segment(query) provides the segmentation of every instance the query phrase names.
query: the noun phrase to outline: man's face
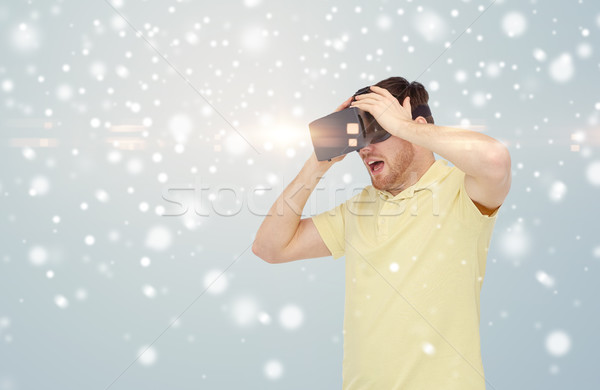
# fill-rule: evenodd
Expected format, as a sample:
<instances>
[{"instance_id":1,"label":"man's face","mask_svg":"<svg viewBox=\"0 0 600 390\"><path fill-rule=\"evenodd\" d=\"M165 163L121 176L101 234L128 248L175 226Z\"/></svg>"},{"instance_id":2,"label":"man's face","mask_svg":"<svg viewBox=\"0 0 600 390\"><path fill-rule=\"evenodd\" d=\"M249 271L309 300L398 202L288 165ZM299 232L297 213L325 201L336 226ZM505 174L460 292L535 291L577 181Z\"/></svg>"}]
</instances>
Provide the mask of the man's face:
<instances>
[{"instance_id":1,"label":"man's face","mask_svg":"<svg viewBox=\"0 0 600 390\"><path fill-rule=\"evenodd\" d=\"M413 145L409 142L394 136L392 136L385 141L369 145L359 150L359 154L370 175L373 187L380 190L385 190L394 193L398 192L406 187L406 183L410 180L410 173L408 169L412 162L414 157L414 152Z\"/></svg>"}]
</instances>

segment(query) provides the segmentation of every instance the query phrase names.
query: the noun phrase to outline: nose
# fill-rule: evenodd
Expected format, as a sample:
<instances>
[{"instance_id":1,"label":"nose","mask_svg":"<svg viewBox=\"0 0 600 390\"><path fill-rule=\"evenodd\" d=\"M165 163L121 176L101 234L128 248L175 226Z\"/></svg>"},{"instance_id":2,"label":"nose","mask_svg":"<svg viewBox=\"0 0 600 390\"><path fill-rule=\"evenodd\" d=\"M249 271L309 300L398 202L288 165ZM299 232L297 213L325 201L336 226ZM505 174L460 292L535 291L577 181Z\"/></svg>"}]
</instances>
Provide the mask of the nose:
<instances>
[{"instance_id":1,"label":"nose","mask_svg":"<svg viewBox=\"0 0 600 390\"><path fill-rule=\"evenodd\" d=\"M372 153L373 149L372 145L367 145L359 150L360 157L364 159L365 156L371 153Z\"/></svg>"}]
</instances>

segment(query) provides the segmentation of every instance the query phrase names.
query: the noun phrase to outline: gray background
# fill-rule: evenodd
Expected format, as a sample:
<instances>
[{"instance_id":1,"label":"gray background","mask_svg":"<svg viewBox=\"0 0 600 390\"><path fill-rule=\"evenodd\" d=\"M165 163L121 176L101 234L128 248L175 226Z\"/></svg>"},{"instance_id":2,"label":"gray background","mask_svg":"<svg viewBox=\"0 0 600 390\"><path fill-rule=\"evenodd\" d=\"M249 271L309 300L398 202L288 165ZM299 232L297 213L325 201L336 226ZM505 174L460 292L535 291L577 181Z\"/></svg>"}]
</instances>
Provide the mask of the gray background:
<instances>
[{"instance_id":1,"label":"gray background","mask_svg":"<svg viewBox=\"0 0 600 390\"><path fill-rule=\"evenodd\" d=\"M481 334L483 359L488 389L598 389L600 238L597 232L600 158L598 154L600 101L598 92L600 9L595 1L396 2L262 1L14 1L0 3L0 122L2 148L0 158L0 389L221 389L240 388L329 389L341 387L344 259L322 258L271 266L254 256L249 247L265 212L312 152L307 123L332 111L357 89L396 74L426 85L436 123L482 131L506 143L512 154L513 186L496 222L481 298ZM332 208L370 180L355 152L328 172L304 211L306 216ZM220 279L205 293L207 286L224 271Z\"/></svg>"}]
</instances>

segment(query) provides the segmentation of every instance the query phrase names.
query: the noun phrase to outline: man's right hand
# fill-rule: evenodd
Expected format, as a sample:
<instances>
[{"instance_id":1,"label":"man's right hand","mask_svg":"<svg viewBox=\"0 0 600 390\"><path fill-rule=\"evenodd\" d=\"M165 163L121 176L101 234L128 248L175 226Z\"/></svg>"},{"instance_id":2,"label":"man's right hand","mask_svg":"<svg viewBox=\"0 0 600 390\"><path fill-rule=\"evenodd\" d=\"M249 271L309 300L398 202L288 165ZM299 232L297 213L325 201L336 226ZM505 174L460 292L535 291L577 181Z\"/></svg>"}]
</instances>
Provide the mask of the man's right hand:
<instances>
[{"instance_id":1,"label":"man's right hand","mask_svg":"<svg viewBox=\"0 0 600 390\"><path fill-rule=\"evenodd\" d=\"M322 161L318 161L317 157L315 152L313 151L306 164L308 164L315 169L317 173L321 175L325 173L332 165L344 159L346 154L331 159L331 161L326 160Z\"/></svg>"},{"instance_id":2,"label":"man's right hand","mask_svg":"<svg viewBox=\"0 0 600 390\"><path fill-rule=\"evenodd\" d=\"M311 193L324 173L334 164L344 159L346 155L339 156L327 161L318 161L314 150L298 175L286 188L273 205L265 218L258 231L252 247L253 253L269 263L280 263L309 258L322 257L332 255L322 239L311 218L301 219L301 214ZM348 108L354 98L350 97L337 108L335 112Z\"/></svg>"},{"instance_id":3,"label":"man's right hand","mask_svg":"<svg viewBox=\"0 0 600 390\"><path fill-rule=\"evenodd\" d=\"M337 108L334 112L338 112L350 106L350 104L352 101L354 96L351 96Z\"/></svg>"},{"instance_id":4,"label":"man's right hand","mask_svg":"<svg viewBox=\"0 0 600 390\"><path fill-rule=\"evenodd\" d=\"M346 157L346 154L331 159L331 161L318 161L314 151L309 159L314 165L319 167L319 168L323 173L327 170L334 164L342 160ZM350 96L350 97L334 110L334 112L338 112L349 107L352 101L354 96Z\"/></svg>"}]
</instances>

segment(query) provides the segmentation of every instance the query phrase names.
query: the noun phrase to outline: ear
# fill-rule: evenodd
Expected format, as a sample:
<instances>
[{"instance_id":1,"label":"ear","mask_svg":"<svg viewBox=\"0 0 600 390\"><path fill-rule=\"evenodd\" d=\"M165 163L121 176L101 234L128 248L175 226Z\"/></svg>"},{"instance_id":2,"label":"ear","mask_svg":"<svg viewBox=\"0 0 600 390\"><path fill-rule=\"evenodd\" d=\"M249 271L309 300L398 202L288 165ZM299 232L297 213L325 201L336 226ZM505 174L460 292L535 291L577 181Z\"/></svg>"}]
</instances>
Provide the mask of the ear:
<instances>
[{"instance_id":1,"label":"ear","mask_svg":"<svg viewBox=\"0 0 600 390\"><path fill-rule=\"evenodd\" d=\"M413 121L416 121L418 123L424 123L422 124L428 123L426 119L424 117L420 116L419 116Z\"/></svg>"}]
</instances>

